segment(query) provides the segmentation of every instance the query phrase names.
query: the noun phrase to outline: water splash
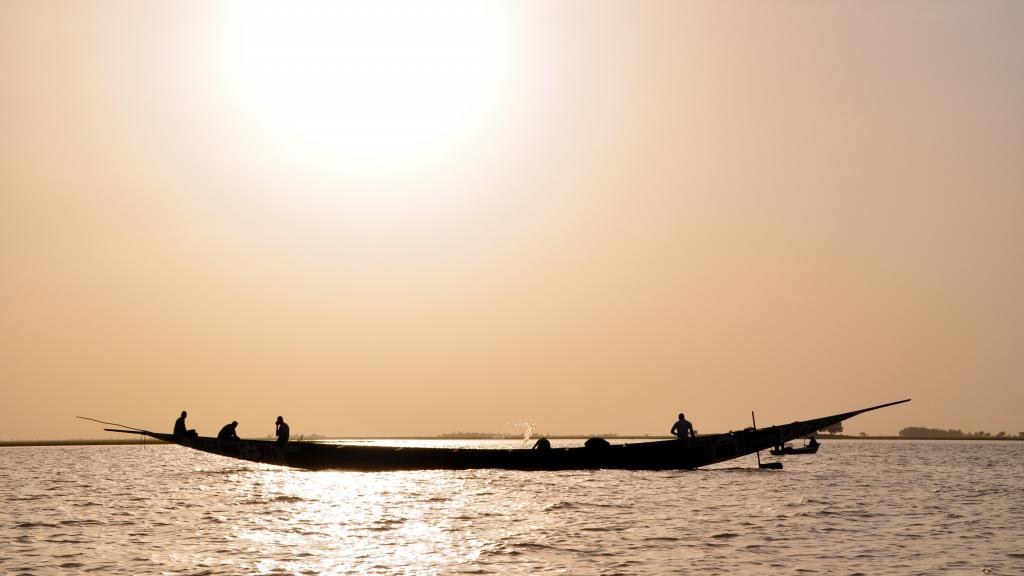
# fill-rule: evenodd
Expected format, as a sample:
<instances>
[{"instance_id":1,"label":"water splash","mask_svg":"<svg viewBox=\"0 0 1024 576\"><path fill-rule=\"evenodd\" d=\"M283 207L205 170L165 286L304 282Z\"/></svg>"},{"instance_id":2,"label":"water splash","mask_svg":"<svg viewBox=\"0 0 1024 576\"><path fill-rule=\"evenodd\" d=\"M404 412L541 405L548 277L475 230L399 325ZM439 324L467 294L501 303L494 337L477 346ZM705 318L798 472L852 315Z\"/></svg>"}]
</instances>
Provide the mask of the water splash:
<instances>
[{"instance_id":1,"label":"water splash","mask_svg":"<svg viewBox=\"0 0 1024 576\"><path fill-rule=\"evenodd\" d=\"M536 425L531 422L516 422L509 424L515 428L521 428L523 431L523 444L525 448L536 431Z\"/></svg>"}]
</instances>

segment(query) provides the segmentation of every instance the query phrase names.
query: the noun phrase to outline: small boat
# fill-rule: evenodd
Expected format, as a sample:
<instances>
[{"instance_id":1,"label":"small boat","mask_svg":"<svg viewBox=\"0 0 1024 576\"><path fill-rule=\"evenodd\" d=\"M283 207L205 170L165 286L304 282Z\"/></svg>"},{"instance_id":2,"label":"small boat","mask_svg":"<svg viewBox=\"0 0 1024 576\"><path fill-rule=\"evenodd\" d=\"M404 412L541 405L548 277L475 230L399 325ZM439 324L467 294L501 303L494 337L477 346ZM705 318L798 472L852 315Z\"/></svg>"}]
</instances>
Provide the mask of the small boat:
<instances>
[{"instance_id":1,"label":"small boat","mask_svg":"<svg viewBox=\"0 0 1024 576\"><path fill-rule=\"evenodd\" d=\"M726 433L699 435L694 438L615 444L588 441L585 446L541 449L509 449L340 445L301 441L282 444L269 440L232 439L222 440L212 437L177 437L171 434L137 429L104 429L109 431L140 435L202 451L241 460L313 470L329 469L363 471L498 469L534 471L598 469L647 470L670 470L693 469L753 454L811 434L859 414L910 401L908 399L830 416L757 429L752 428Z\"/></svg>"},{"instance_id":2,"label":"small boat","mask_svg":"<svg viewBox=\"0 0 1024 576\"><path fill-rule=\"evenodd\" d=\"M775 456L790 455L816 454L821 444L809 444L801 447L796 447L789 445L782 446L781 448L777 447L771 449L770 454Z\"/></svg>"}]
</instances>

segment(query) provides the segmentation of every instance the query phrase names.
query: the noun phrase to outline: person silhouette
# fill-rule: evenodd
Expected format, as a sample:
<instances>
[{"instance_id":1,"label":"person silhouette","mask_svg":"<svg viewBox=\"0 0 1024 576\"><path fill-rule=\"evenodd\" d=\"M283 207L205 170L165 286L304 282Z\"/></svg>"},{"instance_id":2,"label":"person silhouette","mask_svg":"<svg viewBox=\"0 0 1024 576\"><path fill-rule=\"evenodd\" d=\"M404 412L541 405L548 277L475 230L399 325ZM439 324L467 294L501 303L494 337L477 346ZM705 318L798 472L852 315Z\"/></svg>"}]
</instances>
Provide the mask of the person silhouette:
<instances>
[{"instance_id":1,"label":"person silhouette","mask_svg":"<svg viewBox=\"0 0 1024 576\"><path fill-rule=\"evenodd\" d=\"M674 435L679 439L686 439L688 434L691 437L695 437L694 429L691 423L685 419L684 413L679 413L677 422L672 427L670 433Z\"/></svg>"},{"instance_id":2,"label":"person silhouette","mask_svg":"<svg viewBox=\"0 0 1024 576\"><path fill-rule=\"evenodd\" d=\"M182 440L187 440L189 439L194 440L199 437L195 429L187 429L186 425L187 411L183 410L180 415L175 421L172 435L173 435L175 439Z\"/></svg>"},{"instance_id":3,"label":"person silhouette","mask_svg":"<svg viewBox=\"0 0 1024 576\"><path fill-rule=\"evenodd\" d=\"M532 448L536 450L549 450L551 447L550 441L545 437L540 437L535 443Z\"/></svg>"},{"instance_id":4,"label":"person silhouette","mask_svg":"<svg viewBox=\"0 0 1024 576\"><path fill-rule=\"evenodd\" d=\"M277 442L279 445L283 445L288 442L290 430L288 424L284 421L282 416L278 416L275 425L276 434L277 438Z\"/></svg>"},{"instance_id":5,"label":"person silhouette","mask_svg":"<svg viewBox=\"0 0 1024 576\"><path fill-rule=\"evenodd\" d=\"M218 434L217 438L220 440L238 440L239 438L236 432L236 429L238 425L238 421L232 421L232 422L223 426Z\"/></svg>"}]
</instances>

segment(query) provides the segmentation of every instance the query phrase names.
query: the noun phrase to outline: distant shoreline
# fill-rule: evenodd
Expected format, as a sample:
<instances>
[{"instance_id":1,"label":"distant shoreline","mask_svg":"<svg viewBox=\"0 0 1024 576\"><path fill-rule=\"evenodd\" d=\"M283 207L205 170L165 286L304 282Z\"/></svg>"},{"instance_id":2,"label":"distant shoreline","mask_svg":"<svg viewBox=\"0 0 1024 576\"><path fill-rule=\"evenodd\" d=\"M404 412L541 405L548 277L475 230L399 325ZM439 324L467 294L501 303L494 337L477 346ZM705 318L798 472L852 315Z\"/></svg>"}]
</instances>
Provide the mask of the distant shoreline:
<instances>
[{"instance_id":1,"label":"distant shoreline","mask_svg":"<svg viewBox=\"0 0 1024 576\"><path fill-rule=\"evenodd\" d=\"M816 436L820 440L827 440L831 439L842 440L921 440L927 440L931 441L936 440L967 441L1024 441L1024 438L1007 436L999 438L995 437L937 437L939 436L919 437L889 436L863 436L833 435L819 435Z\"/></svg>"},{"instance_id":2,"label":"distant shoreline","mask_svg":"<svg viewBox=\"0 0 1024 576\"><path fill-rule=\"evenodd\" d=\"M150 438L142 439L76 439L54 440L22 440L0 441L0 447L39 447L127 445L160 445L169 443ZM438 436L405 436L325 437L310 438L304 441L345 440L521 440L521 437L494 436L484 437L477 435L467 436L442 435ZM819 440L896 440L903 441L916 440L987 441L1003 442L1008 441L1024 441L1024 438L1017 437L989 438L968 438L877 436L818 435ZM654 440L671 439L671 436L641 436L605 435L603 437L614 440ZM546 437L555 440L584 440L592 436L578 435L552 435ZM269 438L250 438L264 440Z\"/></svg>"}]
</instances>

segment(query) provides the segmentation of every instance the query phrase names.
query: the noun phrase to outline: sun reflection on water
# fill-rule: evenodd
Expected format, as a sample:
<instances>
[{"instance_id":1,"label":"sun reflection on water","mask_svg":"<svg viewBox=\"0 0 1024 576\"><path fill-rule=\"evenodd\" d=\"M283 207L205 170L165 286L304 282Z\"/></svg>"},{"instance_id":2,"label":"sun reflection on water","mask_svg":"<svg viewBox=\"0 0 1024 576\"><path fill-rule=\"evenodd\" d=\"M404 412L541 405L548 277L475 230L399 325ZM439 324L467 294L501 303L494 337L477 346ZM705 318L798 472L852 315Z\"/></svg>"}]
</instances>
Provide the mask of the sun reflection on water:
<instances>
[{"instance_id":1,"label":"sun reflection on water","mask_svg":"<svg viewBox=\"0 0 1024 576\"><path fill-rule=\"evenodd\" d=\"M323 572L329 570L350 571L357 565L373 567L384 550L388 559L378 567L445 565L474 561L480 555L473 542L457 542L452 537L451 515L459 516L459 509L470 505L463 490L466 481L446 472L398 472L382 473L294 471L266 467L239 476L240 488L256 502L265 503L266 509L259 521L236 527L235 537L257 549L270 545L293 549L303 556L260 560L258 569L262 571L286 570Z\"/></svg>"}]
</instances>

